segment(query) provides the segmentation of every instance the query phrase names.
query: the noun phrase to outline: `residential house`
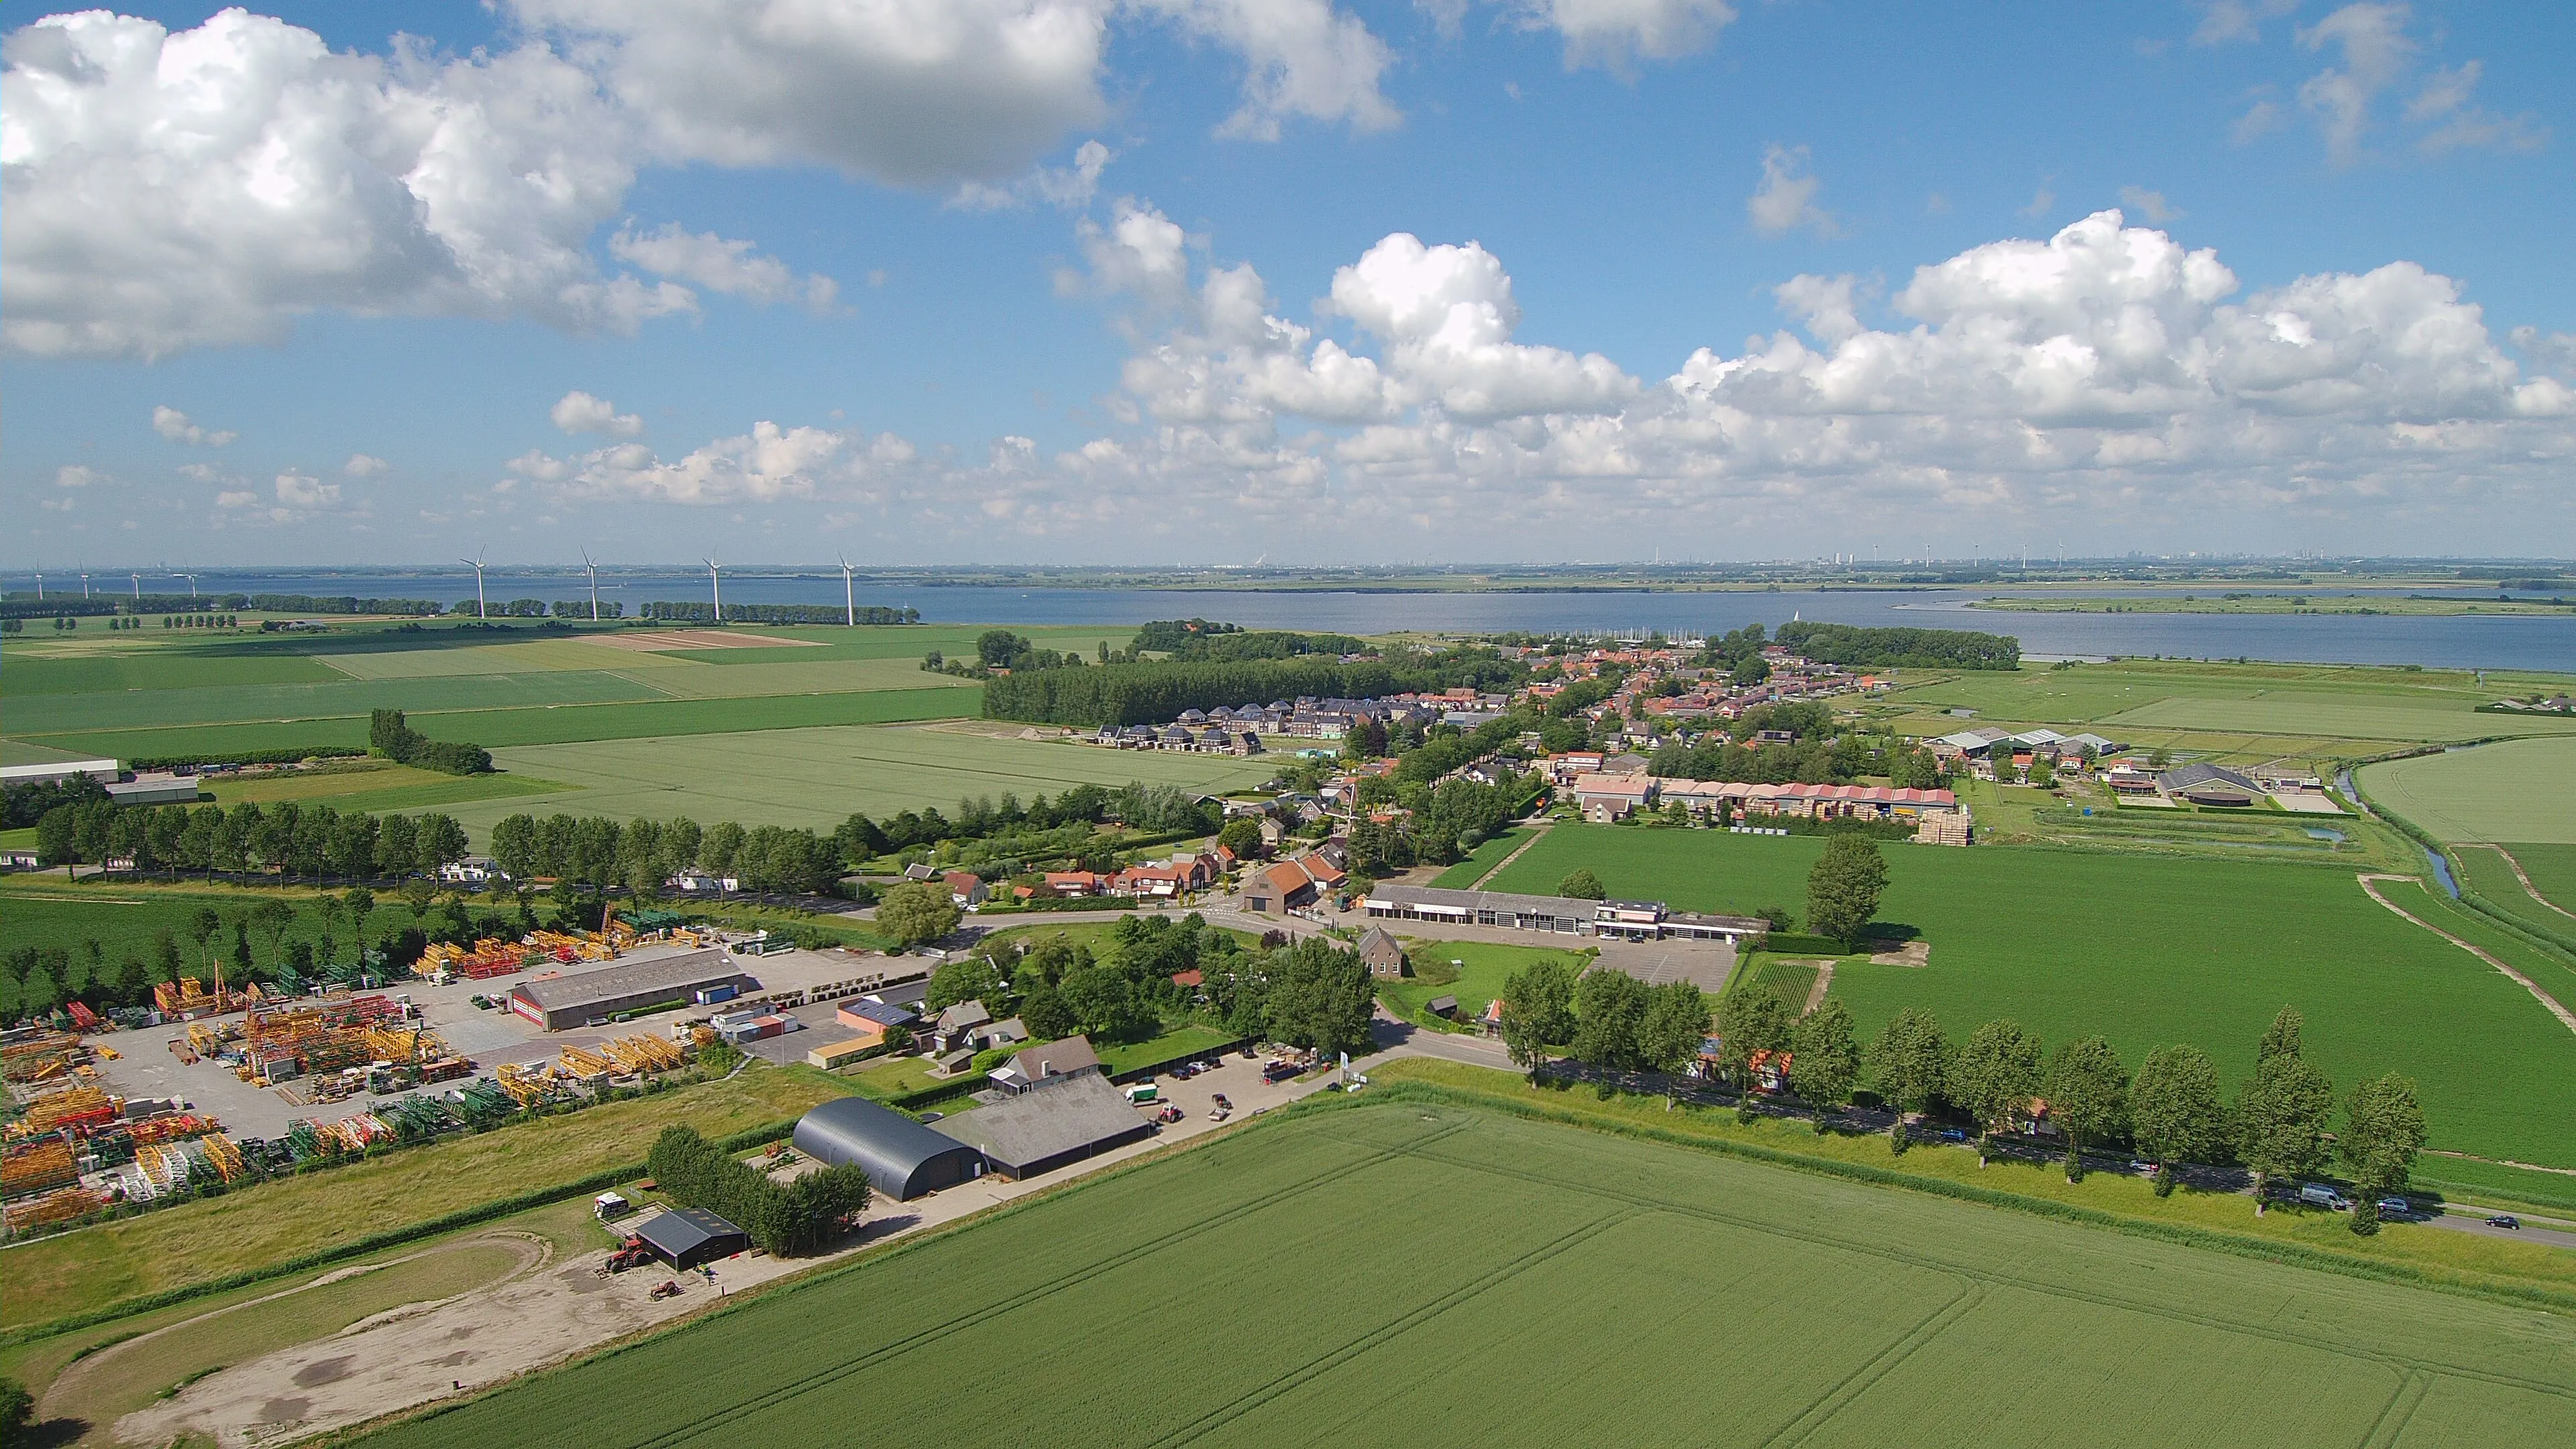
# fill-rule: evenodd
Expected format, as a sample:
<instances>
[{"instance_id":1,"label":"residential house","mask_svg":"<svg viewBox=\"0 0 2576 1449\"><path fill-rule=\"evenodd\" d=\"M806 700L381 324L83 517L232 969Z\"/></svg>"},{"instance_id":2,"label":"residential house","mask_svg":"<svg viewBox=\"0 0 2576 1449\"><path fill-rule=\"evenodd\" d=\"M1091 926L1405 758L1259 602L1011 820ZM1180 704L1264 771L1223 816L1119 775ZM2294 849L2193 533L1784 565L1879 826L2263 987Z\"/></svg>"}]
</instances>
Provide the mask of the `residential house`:
<instances>
[{"instance_id":1,"label":"residential house","mask_svg":"<svg viewBox=\"0 0 2576 1449\"><path fill-rule=\"evenodd\" d=\"M990 1026L994 1020L981 1000L970 1000L947 1007L933 1020L932 1032L938 1051L948 1053L971 1048L973 1036L978 1029Z\"/></svg>"},{"instance_id":2,"label":"residential house","mask_svg":"<svg viewBox=\"0 0 2576 1449\"><path fill-rule=\"evenodd\" d=\"M1016 1053L1007 1064L990 1072L989 1077L1006 1092L1017 1093L1024 1092L1051 1078L1101 1071L1101 1062L1086 1036L1078 1035L1031 1047Z\"/></svg>"},{"instance_id":3,"label":"residential house","mask_svg":"<svg viewBox=\"0 0 2576 1449\"><path fill-rule=\"evenodd\" d=\"M1406 973L1406 954L1397 939L1383 927L1373 925L1358 939L1357 952L1374 977L1382 979L1398 979Z\"/></svg>"},{"instance_id":4,"label":"residential house","mask_svg":"<svg viewBox=\"0 0 2576 1449\"><path fill-rule=\"evenodd\" d=\"M1583 819L1595 823L1615 823L1625 820L1638 809L1652 807L1659 792L1661 782L1652 776L1596 773L1581 777L1574 789Z\"/></svg>"},{"instance_id":5,"label":"residential house","mask_svg":"<svg viewBox=\"0 0 2576 1449\"><path fill-rule=\"evenodd\" d=\"M955 904L961 907L972 908L983 904L989 898L989 889L981 879L971 872L951 871L942 878Z\"/></svg>"},{"instance_id":6,"label":"residential house","mask_svg":"<svg viewBox=\"0 0 2576 1449\"><path fill-rule=\"evenodd\" d=\"M1282 916L1311 905L1318 896L1317 883L1301 860L1310 857L1278 861L1253 871L1247 876L1241 892L1241 908L1248 913Z\"/></svg>"}]
</instances>

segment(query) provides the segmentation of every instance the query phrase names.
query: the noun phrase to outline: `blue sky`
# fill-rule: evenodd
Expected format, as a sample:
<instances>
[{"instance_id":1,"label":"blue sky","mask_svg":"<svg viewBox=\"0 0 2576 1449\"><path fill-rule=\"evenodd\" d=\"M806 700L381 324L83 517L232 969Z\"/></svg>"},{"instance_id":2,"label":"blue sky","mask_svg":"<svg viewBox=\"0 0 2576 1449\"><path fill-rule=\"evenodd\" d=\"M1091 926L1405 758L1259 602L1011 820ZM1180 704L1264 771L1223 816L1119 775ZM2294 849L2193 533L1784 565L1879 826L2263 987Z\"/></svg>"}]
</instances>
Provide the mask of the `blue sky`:
<instances>
[{"instance_id":1,"label":"blue sky","mask_svg":"<svg viewBox=\"0 0 2576 1449\"><path fill-rule=\"evenodd\" d=\"M14 405L0 477L16 506L0 564L410 562L487 548L497 561L727 555L786 561L1278 562L1964 555L1972 548L2576 554L2576 308L2565 279L2576 21L2556 5L2196 4L1959 7L1649 0L1362 6L1315 0L882 0L833 10L780 0L532 0L496 6L161 7L129 20L39 21L9 35L0 247L0 381Z\"/></svg>"}]
</instances>

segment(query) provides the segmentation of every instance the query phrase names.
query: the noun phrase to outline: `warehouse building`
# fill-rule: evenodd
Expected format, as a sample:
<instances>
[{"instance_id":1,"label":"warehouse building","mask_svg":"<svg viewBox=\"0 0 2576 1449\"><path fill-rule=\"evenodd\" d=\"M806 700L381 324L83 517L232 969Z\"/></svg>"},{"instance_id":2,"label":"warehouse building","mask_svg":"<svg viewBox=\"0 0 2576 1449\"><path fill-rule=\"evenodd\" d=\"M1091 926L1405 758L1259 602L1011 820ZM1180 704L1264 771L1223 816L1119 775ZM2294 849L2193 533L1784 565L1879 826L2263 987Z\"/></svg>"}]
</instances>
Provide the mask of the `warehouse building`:
<instances>
[{"instance_id":1,"label":"warehouse building","mask_svg":"<svg viewBox=\"0 0 2576 1449\"><path fill-rule=\"evenodd\" d=\"M1675 938L1740 943L1767 933L1769 926L1763 919L1672 911L1659 901L1582 899L1388 884L1375 887L1363 904L1373 918L1409 920L1456 926L1481 926L1559 934L1594 935L1636 941L1655 941Z\"/></svg>"},{"instance_id":2,"label":"warehouse building","mask_svg":"<svg viewBox=\"0 0 2576 1449\"><path fill-rule=\"evenodd\" d=\"M999 1095L973 1111L932 1124L930 1131L970 1145L981 1154L989 1170L1015 1181L1063 1167L1146 1137L1154 1127L1098 1070L1085 1070L1035 1081L1013 1095Z\"/></svg>"},{"instance_id":3,"label":"warehouse building","mask_svg":"<svg viewBox=\"0 0 2576 1449\"><path fill-rule=\"evenodd\" d=\"M874 1188L901 1201L973 1179L985 1169L978 1150L864 1097L849 1096L822 1103L800 1119L792 1134L792 1145L807 1156L831 1166L855 1163L864 1167Z\"/></svg>"},{"instance_id":4,"label":"warehouse building","mask_svg":"<svg viewBox=\"0 0 2576 1449\"><path fill-rule=\"evenodd\" d=\"M676 1270L686 1270L747 1251L751 1245L746 1231L713 1214L696 1208L663 1212L634 1231L653 1255Z\"/></svg>"},{"instance_id":5,"label":"warehouse building","mask_svg":"<svg viewBox=\"0 0 2576 1449\"><path fill-rule=\"evenodd\" d=\"M558 977L526 981L510 990L509 1009L549 1032L603 1023L623 1014L696 1002L707 1003L761 990L760 985L722 948L712 948Z\"/></svg>"}]
</instances>

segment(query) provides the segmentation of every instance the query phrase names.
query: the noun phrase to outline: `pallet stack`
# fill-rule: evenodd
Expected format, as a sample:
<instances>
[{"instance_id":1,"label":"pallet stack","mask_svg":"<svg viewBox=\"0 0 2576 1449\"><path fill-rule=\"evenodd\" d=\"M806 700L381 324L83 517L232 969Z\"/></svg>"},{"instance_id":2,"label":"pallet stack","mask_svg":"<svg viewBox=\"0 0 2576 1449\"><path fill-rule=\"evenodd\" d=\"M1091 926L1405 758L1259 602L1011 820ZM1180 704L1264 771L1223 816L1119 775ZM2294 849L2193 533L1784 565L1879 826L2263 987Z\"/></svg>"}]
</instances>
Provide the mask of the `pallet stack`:
<instances>
[{"instance_id":1,"label":"pallet stack","mask_svg":"<svg viewBox=\"0 0 2576 1449\"><path fill-rule=\"evenodd\" d=\"M676 1043L647 1035L638 1035L612 1040L603 1044L601 1050L622 1073L637 1074L671 1070L683 1065L683 1056Z\"/></svg>"},{"instance_id":2,"label":"pallet stack","mask_svg":"<svg viewBox=\"0 0 2576 1449\"><path fill-rule=\"evenodd\" d=\"M48 1139L27 1141L8 1148L4 1157L0 1157L0 1197L16 1198L65 1186L75 1182L78 1175L71 1143L61 1136Z\"/></svg>"},{"instance_id":3,"label":"pallet stack","mask_svg":"<svg viewBox=\"0 0 2576 1449\"><path fill-rule=\"evenodd\" d=\"M12 1234L32 1228L72 1221L104 1208L107 1204L104 1198L81 1187L65 1187L42 1196L8 1204L0 1219Z\"/></svg>"},{"instance_id":4,"label":"pallet stack","mask_svg":"<svg viewBox=\"0 0 2576 1449\"><path fill-rule=\"evenodd\" d=\"M86 1057L80 1036L64 1032L36 1030L0 1046L0 1076L10 1082L29 1083L56 1079L67 1075L71 1067Z\"/></svg>"}]
</instances>

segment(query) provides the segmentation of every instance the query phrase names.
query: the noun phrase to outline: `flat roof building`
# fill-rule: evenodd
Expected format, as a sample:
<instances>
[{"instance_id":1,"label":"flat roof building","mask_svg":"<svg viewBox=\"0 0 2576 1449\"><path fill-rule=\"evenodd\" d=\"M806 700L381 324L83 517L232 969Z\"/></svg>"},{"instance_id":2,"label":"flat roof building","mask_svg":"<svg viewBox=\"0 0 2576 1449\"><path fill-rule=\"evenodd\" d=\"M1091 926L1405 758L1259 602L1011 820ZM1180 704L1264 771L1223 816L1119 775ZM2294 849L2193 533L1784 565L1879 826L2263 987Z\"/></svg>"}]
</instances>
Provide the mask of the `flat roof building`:
<instances>
[{"instance_id":1,"label":"flat roof building","mask_svg":"<svg viewBox=\"0 0 2576 1449\"><path fill-rule=\"evenodd\" d=\"M731 986L739 993L757 992L761 983L744 971L723 948L708 948L679 955L521 983L509 992L509 1009L550 1032L605 1021L618 1014L689 1002L703 993Z\"/></svg>"},{"instance_id":2,"label":"flat roof building","mask_svg":"<svg viewBox=\"0 0 2576 1449\"><path fill-rule=\"evenodd\" d=\"M1625 900L1610 901L1382 884L1372 890L1364 905L1371 917L1526 930L1560 934L1594 934L1641 941L1674 938L1736 941L1764 934L1770 927L1762 919L1669 911L1662 902Z\"/></svg>"},{"instance_id":3,"label":"flat roof building","mask_svg":"<svg viewBox=\"0 0 2576 1449\"><path fill-rule=\"evenodd\" d=\"M675 1269L684 1270L749 1250L750 1244L747 1232L710 1212L697 1209L684 1209L662 1213L634 1230L652 1254Z\"/></svg>"},{"instance_id":4,"label":"flat roof building","mask_svg":"<svg viewBox=\"0 0 2576 1449\"><path fill-rule=\"evenodd\" d=\"M988 1169L1014 1181L1034 1176L1144 1138L1153 1130L1152 1124L1096 1069L1037 1080L1014 1095L1002 1096L960 1116L944 1118L929 1130L971 1146L982 1155Z\"/></svg>"},{"instance_id":5,"label":"flat roof building","mask_svg":"<svg viewBox=\"0 0 2576 1449\"><path fill-rule=\"evenodd\" d=\"M878 1190L899 1201L969 1181L983 1172L983 1161L976 1149L937 1132L910 1117L863 1097L849 1096L822 1103L800 1119L790 1139L797 1150L828 1165L860 1164Z\"/></svg>"},{"instance_id":6,"label":"flat roof building","mask_svg":"<svg viewBox=\"0 0 2576 1449\"><path fill-rule=\"evenodd\" d=\"M112 759L63 760L49 763L0 766L0 785L13 786L61 782L84 776L106 783L117 780L120 774L119 761Z\"/></svg>"}]
</instances>

